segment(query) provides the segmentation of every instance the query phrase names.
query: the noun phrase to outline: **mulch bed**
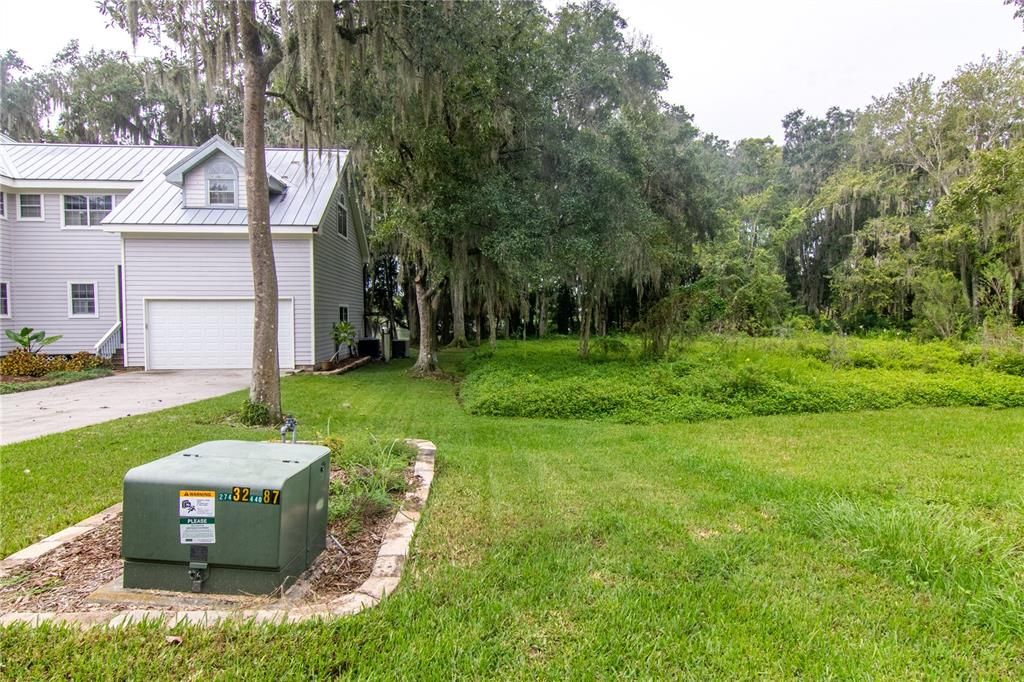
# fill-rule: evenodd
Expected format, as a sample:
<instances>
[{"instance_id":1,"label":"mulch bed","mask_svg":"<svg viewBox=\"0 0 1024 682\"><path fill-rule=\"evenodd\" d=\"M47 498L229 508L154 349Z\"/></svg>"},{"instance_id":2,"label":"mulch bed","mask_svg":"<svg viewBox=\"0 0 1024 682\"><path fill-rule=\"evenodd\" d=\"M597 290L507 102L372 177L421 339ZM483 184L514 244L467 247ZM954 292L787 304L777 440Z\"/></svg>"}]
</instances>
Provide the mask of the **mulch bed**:
<instances>
[{"instance_id":1,"label":"mulch bed","mask_svg":"<svg viewBox=\"0 0 1024 682\"><path fill-rule=\"evenodd\" d=\"M108 522L27 564L22 568L0 579L0 613L15 612L58 612L108 609L112 607L88 605L85 600L95 590L114 579L121 573L120 546L121 516L117 516Z\"/></svg>"},{"instance_id":2,"label":"mulch bed","mask_svg":"<svg viewBox=\"0 0 1024 682\"><path fill-rule=\"evenodd\" d=\"M0 578L0 614L15 612L69 612L138 609L139 604L90 604L87 599L94 591L118 577L122 571L122 562L120 558L121 514L108 522ZM364 521L359 530L350 537L343 539L347 523L342 520L329 523L327 530L327 546L308 573L309 582L301 600L310 603L324 602L355 590L370 574L384 535L396 511L392 509ZM253 597L253 606L268 608L267 597ZM412 486L416 483L410 468L408 477Z\"/></svg>"},{"instance_id":3,"label":"mulch bed","mask_svg":"<svg viewBox=\"0 0 1024 682\"><path fill-rule=\"evenodd\" d=\"M8 375L0 375L0 383L25 383L42 381L43 377L20 376Z\"/></svg>"}]
</instances>

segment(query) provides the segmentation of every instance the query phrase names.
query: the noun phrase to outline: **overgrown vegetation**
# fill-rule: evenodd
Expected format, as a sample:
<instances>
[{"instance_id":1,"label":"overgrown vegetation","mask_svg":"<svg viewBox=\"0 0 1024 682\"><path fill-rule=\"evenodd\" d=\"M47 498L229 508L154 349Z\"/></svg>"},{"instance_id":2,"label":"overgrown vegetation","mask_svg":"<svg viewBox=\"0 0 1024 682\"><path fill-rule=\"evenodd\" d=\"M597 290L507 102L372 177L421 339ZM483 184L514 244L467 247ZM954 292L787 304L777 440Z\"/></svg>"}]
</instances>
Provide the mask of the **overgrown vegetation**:
<instances>
[{"instance_id":1,"label":"overgrown vegetation","mask_svg":"<svg viewBox=\"0 0 1024 682\"><path fill-rule=\"evenodd\" d=\"M497 353L476 354L467 363L468 375L460 390L467 412L483 415L614 420L633 423L696 421L744 416L869 410L927 406L1024 407L1024 354L1020 347L913 341L895 337L860 338L803 333L790 338L751 338L743 335L704 337L688 343L657 362L644 358L639 340L621 337L617 348L586 361L574 358L572 344L564 339L500 345Z\"/></svg>"},{"instance_id":2,"label":"overgrown vegetation","mask_svg":"<svg viewBox=\"0 0 1024 682\"><path fill-rule=\"evenodd\" d=\"M407 469L414 455L414 450L398 440L382 441L372 434L341 446L336 440L331 449L332 475L329 503L329 521L340 521L345 535L353 535L367 523L398 507L400 494L407 490Z\"/></svg>"}]
</instances>

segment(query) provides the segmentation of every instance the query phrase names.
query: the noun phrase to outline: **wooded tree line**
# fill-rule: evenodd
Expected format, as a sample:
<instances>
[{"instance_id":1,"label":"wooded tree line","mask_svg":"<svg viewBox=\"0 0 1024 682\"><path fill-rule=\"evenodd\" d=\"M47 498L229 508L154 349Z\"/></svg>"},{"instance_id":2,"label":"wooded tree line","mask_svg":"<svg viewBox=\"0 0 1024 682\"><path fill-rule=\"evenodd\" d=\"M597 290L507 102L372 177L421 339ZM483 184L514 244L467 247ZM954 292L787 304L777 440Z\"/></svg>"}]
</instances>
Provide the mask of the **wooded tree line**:
<instances>
[{"instance_id":1,"label":"wooded tree line","mask_svg":"<svg viewBox=\"0 0 1024 682\"><path fill-rule=\"evenodd\" d=\"M1024 224L1021 164L1024 159L1024 60L1018 55L1001 54L961 68L951 80L940 84L927 75L908 80L859 111L829 110L821 119L796 110L784 119L785 140L780 147L768 139L750 139L722 148L717 171L729 190L722 203L729 215L727 232L701 248L702 275L712 279L724 308L721 322L750 331L761 331L778 324L796 310L842 328L898 327L944 337L956 335L985 322L1018 323L1024 319Z\"/></svg>"},{"instance_id":2,"label":"wooded tree line","mask_svg":"<svg viewBox=\"0 0 1024 682\"><path fill-rule=\"evenodd\" d=\"M650 44L630 36L612 4L598 0L565 6L550 16L539 2L371 2L341 0L331 3L256 3L262 46L281 57L266 87L267 143L350 147L371 212L376 263L368 274L370 299L379 317L407 324L422 345L417 370L432 372L439 342L459 345L500 335L579 334L581 354L588 353L591 335L626 328L646 333L655 352L680 331L712 328L767 333L789 322L843 328L898 327L948 337L987 323L1011 324L1024 319L1024 61L1004 53L964 67L945 84L925 75L913 78L858 111L831 109L819 118L798 109L785 118L782 144L767 138L728 142L697 130L686 111L663 100L669 72ZM102 11L138 36L151 35L189 6L194 30L173 30L178 49L139 63L111 51L83 55L71 44L47 70L33 74L10 52L0 72L3 130L19 138L98 142L195 143L216 132L236 142L241 140L240 60L222 46L237 39L219 4L165 0L105 0ZM47 115L58 119L53 131L42 130Z\"/></svg>"}]
</instances>

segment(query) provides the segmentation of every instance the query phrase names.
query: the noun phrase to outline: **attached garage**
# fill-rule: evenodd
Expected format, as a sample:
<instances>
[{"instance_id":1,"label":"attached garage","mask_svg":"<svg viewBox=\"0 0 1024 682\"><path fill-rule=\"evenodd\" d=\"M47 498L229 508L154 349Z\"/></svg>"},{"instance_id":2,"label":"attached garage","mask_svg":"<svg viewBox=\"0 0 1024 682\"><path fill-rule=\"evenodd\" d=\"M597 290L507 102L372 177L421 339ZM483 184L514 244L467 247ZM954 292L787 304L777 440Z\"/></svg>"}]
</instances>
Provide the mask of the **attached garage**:
<instances>
[{"instance_id":1,"label":"attached garage","mask_svg":"<svg viewBox=\"0 0 1024 682\"><path fill-rule=\"evenodd\" d=\"M146 299L145 304L145 330L146 368L150 370L167 369L199 369L250 368L252 363L252 336L254 303L252 298L233 298L229 299ZM279 300L278 337L280 367L286 369L295 368L295 329L294 300L289 298Z\"/></svg>"}]
</instances>

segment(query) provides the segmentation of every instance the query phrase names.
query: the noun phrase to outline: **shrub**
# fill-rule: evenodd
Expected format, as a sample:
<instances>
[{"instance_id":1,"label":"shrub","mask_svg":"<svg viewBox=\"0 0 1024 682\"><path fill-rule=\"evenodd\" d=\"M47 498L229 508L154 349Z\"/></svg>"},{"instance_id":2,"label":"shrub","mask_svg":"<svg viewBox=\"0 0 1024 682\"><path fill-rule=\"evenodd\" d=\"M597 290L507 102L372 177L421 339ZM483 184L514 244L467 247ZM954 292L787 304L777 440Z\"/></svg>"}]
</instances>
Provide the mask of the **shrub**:
<instances>
[{"instance_id":1,"label":"shrub","mask_svg":"<svg viewBox=\"0 0 1024 682\"><path fill-rule=\"evenodd\" d=\"M62 359L62 366L59 371L69 371L76 372L103 366L107 364L105 360L94 354L82 351Z\"/></svg>"},{"instance_id":2,"label":"shrub","mask_svg":"<svg viewBox=\"0 0 1024 682\"><path fill-rule=\"evenodd\" d=\"M0 374L11 376L18 376L41 377L54 372L78 372L99 367L106 366L106 361L96 355L86 352L80 352L70 356L56 355L49 356L27 350L19 347L0 359Z\"/></svg>"},{"instance_id":3,"label":"shrub","mask_svg":"<svg viewBox=\"0 0 1024 682\"><path fill-rule=\"evenodd\" d=\"M248 426L266 426L271 424L270 412L267 406L261 403L257 403L250 400L246 399L242 406L240 414L240 419L242 423Z\"/></svg>"},{"instance_id":4,"label":"shrub","mask_svg":"<svg viewBox=\"0 0 1024 682\"><path fill-rule=\"evenodd\" d=\"M11 376L41 377L50 372L50 357L31 352L23 348L17 348L0 359L0 374Z\"/></svg>"},{"instance_id":5,"label":"shrub","mask_svg":"<svg viewBox=\"0 0 1024 682\"><path fill-rule=\"evenodd\" d=\"M969 317L966 299L960 284L952 275L946 272L926 271L915 279L914 317L917 330L925 339L935 336L945 339L960 335L966 327Z\"/></svg>"}]
</instances>

